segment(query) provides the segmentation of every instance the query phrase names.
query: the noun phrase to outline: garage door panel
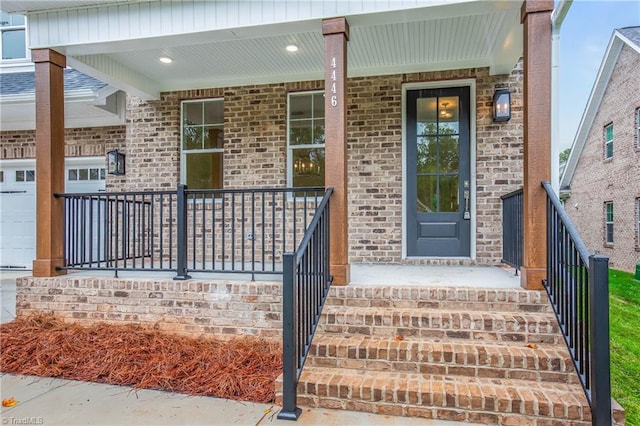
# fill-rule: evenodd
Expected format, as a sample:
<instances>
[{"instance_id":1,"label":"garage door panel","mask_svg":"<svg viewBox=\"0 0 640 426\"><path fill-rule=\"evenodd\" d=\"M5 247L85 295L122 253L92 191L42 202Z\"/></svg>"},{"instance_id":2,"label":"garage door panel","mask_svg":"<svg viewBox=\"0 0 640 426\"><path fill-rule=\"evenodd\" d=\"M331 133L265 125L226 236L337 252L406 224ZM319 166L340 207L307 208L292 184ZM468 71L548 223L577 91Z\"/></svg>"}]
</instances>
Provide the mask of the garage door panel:
<instances>
[{"instance_id":1,"label":"garage door panel","mask_svg":"<svg viewBox=\"0 0 640 426\"><path fill-rule=\"evenodd\" d=\"M36 209L35 190L35 182L26 180L34 177L26 171L35 170L35 161L15 160L0 161L0 167L4 181L0 183L0 268L18 268L31 269L33 260L35 256ZM65 172L65 192L90 192L105 191L104 170L99 175L100 179L81 181L68 181L69 176L79 176L81 173L69 173L69 169L79 170L96 168L100 170L104 168L104 159L100 158L76 159L71 161L72 165L66 163Z\"/></svg>"}]
</instances>

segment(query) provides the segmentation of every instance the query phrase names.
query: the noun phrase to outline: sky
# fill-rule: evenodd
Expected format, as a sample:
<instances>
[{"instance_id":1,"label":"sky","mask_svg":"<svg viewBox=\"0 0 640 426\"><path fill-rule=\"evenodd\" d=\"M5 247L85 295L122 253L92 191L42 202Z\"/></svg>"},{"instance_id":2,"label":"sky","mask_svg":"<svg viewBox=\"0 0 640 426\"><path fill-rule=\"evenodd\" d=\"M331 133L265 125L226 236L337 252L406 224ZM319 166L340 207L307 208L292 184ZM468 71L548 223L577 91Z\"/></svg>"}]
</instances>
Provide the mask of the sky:
<instances>
[{"instance_id":1,"label":"sky","mask_svg":"<svg viewBox=\"0 0 640 426\"><path fill-rule=\"evenodd\" d=\"M581 118L585 108L614 29L631 26L640 26L640 0L574 0L562 25L560 35L560 76L559 83L560 145L562 150L571 146Z\"/></svg>"}]
</instances>

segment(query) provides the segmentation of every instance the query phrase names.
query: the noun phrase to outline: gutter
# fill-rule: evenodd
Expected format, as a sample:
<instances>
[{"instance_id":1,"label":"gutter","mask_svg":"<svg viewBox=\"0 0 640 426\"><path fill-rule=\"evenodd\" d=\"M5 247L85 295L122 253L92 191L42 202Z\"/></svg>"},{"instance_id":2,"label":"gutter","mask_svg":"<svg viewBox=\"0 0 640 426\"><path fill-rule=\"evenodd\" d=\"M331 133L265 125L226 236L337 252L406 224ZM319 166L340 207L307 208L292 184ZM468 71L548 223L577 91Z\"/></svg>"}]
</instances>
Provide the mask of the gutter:
<instances>
[{"instance_id":1,"label":"gutter","mask_svg":"<svg viewBox=\"0 0 640 426\"><path fill-rule=\"evenodd\" d=\"M94 103L100 100L98 92L91 89L80 89L76 90L65 91L64 96L64 102L77 102ZM29 104L35 103L35 92L27 92L18 94L4 95L0 95L0 105L19 104Z\"/></svg>"},{"instance_id":2,"label":"gutter","mask_svg":"<svg viewBox=\"0 0 640 426\"><path fill-rule=\"evenodd\" d=\"M559 77L560 55L560 32L562 24L571 6L573 0L562 0L559 4L553 11L551 17L552 28L551 53L551 152L551 185L555 193L559 195L560 189L559 156L560 152L559 127L560 123L559 112Z\"/></svg>"}]
</instances>

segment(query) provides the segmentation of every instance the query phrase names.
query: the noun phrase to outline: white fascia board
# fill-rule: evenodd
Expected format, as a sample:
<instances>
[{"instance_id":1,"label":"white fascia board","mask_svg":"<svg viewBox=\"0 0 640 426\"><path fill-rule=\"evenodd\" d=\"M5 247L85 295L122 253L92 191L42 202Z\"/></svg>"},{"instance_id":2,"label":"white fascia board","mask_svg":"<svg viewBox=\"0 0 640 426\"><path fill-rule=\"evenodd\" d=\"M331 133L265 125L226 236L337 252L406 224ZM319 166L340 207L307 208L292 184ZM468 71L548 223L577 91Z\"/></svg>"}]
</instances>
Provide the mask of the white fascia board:
<instances>
[{"instance_id":1,"label":"white fascia board","mask_svg":"<svg viewBox=\"0 0 640 426\"><path fill-rule=\"evenodd\" d=\"M33 62L27 61L23 61L19 63L8 63L5 61L0 61L0 74L20 73L27 72L34 72L35 66Z\"/></svg>"},{"instance_id":2,"label":"white fascia board","mask_svg":"<svg viewBox=\"0 0 640 426\"><path fill-rule=\"evenodd\" d=\"M160 99L160 92L158 83L119 63L104 55L91 55L89 56L71 57L67 55L67 61L68 65L109 85L145 100L156 100Z\"/></svg>"},{"instance_id":3,"label":"white fascia board","mask_svg":"<svg viewBox=\"0 0 640 426\"><path fill-rule=\"evenodd\" d=\"M99 101L100 97L97 96L97 92L90 89L79 89L81 90L65 91L64 96L65 102L79 102L92 103ZM0 96L0 105L23 104L35 103L35 93L24 93L20 94L4 95Z\"/></svg>"},{"instance_id":4,"label":"white fascia board","mask_svg":"<svg viewBox=\"0 0 640 426\"><path fill-rule=\"evenodd\" d=\"M580 157L589 134L595 117L598 111L621 50L624 42L619 36L619 33L614 32L608 46L603 60L600 66L598 73L581 119L573 142L571 146L571 151L564 171L560 183L560 187L564 187L570 185L572 179Z\"/></svg>"}]
</instances>

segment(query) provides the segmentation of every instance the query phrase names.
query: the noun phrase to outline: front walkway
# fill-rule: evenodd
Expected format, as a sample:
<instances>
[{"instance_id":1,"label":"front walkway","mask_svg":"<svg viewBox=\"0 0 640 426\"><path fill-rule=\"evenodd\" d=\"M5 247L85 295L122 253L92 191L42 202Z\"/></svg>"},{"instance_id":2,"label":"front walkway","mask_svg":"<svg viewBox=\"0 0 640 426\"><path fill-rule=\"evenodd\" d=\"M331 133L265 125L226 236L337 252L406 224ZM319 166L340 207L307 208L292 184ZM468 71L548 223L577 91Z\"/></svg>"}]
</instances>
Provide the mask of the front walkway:
<instances>
[{"instance_id":1,"label":"front walkway","mask_svg":"<svg viewBox=\"0 0 640 426\"><path fill-rule=\"evenodd\" d=\"M135 390L129 387L9 374L2 374L0 381L3 398L14 398L20 402L12 408L2 408L1 414L2 424L80 425L230 425L321 425L325 426L338 425L457 426L463 423L383 415L337 410L303 408L302 414L297 422L276 419L280 408L276 405L234 401L209 397L194 396L151 390Z\"/></svg>"}]
</instances>

